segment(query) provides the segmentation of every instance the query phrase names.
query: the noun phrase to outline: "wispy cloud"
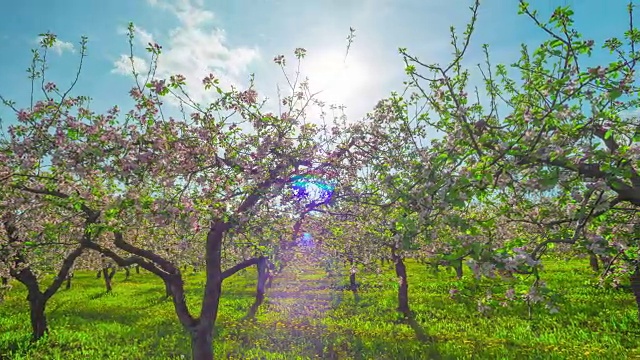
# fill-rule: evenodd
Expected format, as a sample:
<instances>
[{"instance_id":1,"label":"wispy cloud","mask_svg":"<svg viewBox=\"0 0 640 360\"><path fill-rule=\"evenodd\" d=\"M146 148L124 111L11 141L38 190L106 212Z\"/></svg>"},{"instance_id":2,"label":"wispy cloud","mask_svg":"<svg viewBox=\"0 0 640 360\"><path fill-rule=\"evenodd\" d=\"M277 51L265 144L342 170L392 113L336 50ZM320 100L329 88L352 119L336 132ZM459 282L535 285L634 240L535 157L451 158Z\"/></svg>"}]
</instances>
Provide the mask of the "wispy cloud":
<instances>
[{"instance_id":1,"label":"wispy cloud","mask_svg":"<svg viewBox=\"0 0 640 360\"><path fill-rule=\"evenodd\" d=\"M124 75L132 75L132 64L130 56L122 54L118 60L114 62L114 67L111 71L111 73L119 74ZM148 63L145 59L135 56L133 58L133 65L137 74L144 76L149 71L149 67Z\"/></svg>"},{"instance_id":2,"label":"wispy cloud","mask_svg":"<svg viewBox=\"0 0 640 360\"><path fill-rule=\"evenodd\" d=\"M75 49L74 45L70 42L66 42L59 39L57 39L53 46L54 47L49 48L57 54L61 56L64 52L68 52L75 53ZM40 44L41 41L43 37L39 36L34 41L34 43Z\"/></svg>"},{"instance_id":3,"label":"wispy cloud","mask_svg":"<svg viewBox=\"0 0 640 360\"><path fill-rule=\"evenodd\" d=\"M156 76L160 78L165 78L175 74L181 74L187 78L187 89L194 100L200 102L205 101L210 97L201 84L201 80L212 72L220 80L222 85L227 86L233 85L238 86L246 82L249 64L260 58L260 51L256 48L230 46L227 42L224 30L216 28L213 24L215 17L214 12L204 9L201 1L182 0L170 3L157 0L147 0L148 4L155 8L168 11L178 19L178 26L172 29L166 34L153 34L145 29L136 26L136 46L141 45L145 47L157 37L165 41L158 41L163 48L158 64ZM122 74L131 74L129 55L122 55L114 64L112 72ZM140 57L133 61L139 66L148 68L149 64ZM125 64L129 65L125 72ZM140 73L144 72L140 69L136 69Z\"/></svg>"}]
</instances>

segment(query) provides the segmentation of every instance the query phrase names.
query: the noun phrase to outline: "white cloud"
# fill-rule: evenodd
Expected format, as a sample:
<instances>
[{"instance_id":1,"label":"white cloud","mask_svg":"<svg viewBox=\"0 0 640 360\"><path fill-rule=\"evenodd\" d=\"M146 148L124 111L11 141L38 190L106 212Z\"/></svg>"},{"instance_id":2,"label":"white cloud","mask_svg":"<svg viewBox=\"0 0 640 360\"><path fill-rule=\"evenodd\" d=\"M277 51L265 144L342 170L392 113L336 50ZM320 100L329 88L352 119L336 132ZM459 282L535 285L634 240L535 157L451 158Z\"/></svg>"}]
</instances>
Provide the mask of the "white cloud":
<instances>
[{"instance_id":1,"label":"white cloud","mask_svg":"<svg viewBox=\"0 0 640 360\"><path fill-rule=\"evenodd\" d=\"M66 42L61 40L58 38L54 44L50 49L56 53L56 54L61 55L65 52L68 52L75 53L75 49L74 45L70 42ZM38 37L35 39L35 43L40 44L42 37Z\"/></svg>"},{"instance_id":2,"label":"white cloud","mask_svg":"<svg viewBox=\"0 0 640 360\"><path fill-rule=\"evenodd\" d=\"M209 92L205 91L200 81L211 72L219 79L224 87L232 85L238 86L246 82L249 74L248 67L252 62L260 58L259 49L247 47L233 47L227 44L224 30L215 28L212 23L215 18L214 13L203 8L203 3L199 0L180 0L169 3L156 0L146 0L149 5L171 12L178 19L179 25L168 33L166 40L158 41L163 48L158 63L156 76L160 78L167 78L171 75L180 74L187 78L187 89L194 100L200 102L206 101L211 96ZM154 41L154 35L150 32L136 26L136 36L137 46L147 47L148 43ZM113 72L122 73L123 57L128 61L128 55L123 55L115 62ZM130 70L125 73L130 75Z\"/></svg>"},{"instance_id":3,"label":"white cloud","mask_svg":"<svg viewBox=\"0 0 640 360\"><path fill-rule=\"evenodd\" d=\"M60 55L65 51L68 51L74 53L75 51L74 45L72 43L68 42L61 41L57 41L53 46L53 50L56 52Z\"/></svg>"},{"instance_id":4,"label":"white cloud","mask_svg":"<svg viewBox=\"0 0 640 360\"><path fill-rule=\"evenodd\" d=\"M122 54L118 60L114 63L114 67L110 72L123 75L132 75L132 66L130 56ZM146 75L149 69L149 66L146 60L136 56L134 56L133 61L136 72L142 76Z\"/></svg>"}]
</instances>

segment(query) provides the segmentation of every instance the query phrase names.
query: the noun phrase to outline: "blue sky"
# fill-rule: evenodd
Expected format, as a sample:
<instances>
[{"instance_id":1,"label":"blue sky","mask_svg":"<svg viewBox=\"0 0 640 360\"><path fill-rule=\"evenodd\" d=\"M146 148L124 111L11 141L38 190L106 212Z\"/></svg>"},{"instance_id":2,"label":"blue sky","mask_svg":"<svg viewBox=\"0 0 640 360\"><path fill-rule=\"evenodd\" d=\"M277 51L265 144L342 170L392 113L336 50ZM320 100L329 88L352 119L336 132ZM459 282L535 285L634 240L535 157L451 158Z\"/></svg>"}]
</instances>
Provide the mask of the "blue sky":
<instances>
[{"instance_id":1,"label":"blue sky","mask_svg":"<svg viewBox=\"0 0 640 360\"><path fill-rule=\"evenodd\" d=\"M397 51L398 47L405 47L426 62L444 62L450 59L449 26L455 24L461 31L469 17L472 0L320 0L316 1L282 0L175 0L113 0L105 1L65 0L57 1L32 0L11 2L3 6L4 19L0 22L0 94L27 106L30 85L25 73L30 61L30 49L36 46L36 35L49 30L76 47L62 46L59 53L51 54L50 77L62 88L72 80L78 61L78 42L82 34L89 37L89 55L75 93L92 96L94 110L102 110L116 104L128 111L127 93L133 83L130 77L115 70L122 54L128 54L127 38L122 31L131 20L140 28L139 39L153 39L165 47L160 70L162 74L183 73L197 89L203 76L211 71L230 83L245 84L249 74L254 72L261 95L275 96L276 84L285 85L284 79L271 59L278 54L285 54L292 64L294 47L304 47L309 52L301 70L311 78L311 89L326 89L321 97L328 101L346 103L350 118L359 118L392 90L400 90L405 77L402 60ZM481 5L477 30L466 62L472 65L481 61L481 44L489 42L495 62L511 63L519 57L519 43L537 44L546 38L528 19L517 15L517 0L485 0ZM534 7L546 15L556 6L569 4L574 7L579 28L588 37L600 42L606 37L621 35L627 25L626 1L582 0L537 0ZM345 71L340 63L350 26L356 29L356 37L351 49ZM136 56L145 57L144 46L137 42ZM7 123L13 120L4 107L0 114Z\"/></svg>"}]
</instances>

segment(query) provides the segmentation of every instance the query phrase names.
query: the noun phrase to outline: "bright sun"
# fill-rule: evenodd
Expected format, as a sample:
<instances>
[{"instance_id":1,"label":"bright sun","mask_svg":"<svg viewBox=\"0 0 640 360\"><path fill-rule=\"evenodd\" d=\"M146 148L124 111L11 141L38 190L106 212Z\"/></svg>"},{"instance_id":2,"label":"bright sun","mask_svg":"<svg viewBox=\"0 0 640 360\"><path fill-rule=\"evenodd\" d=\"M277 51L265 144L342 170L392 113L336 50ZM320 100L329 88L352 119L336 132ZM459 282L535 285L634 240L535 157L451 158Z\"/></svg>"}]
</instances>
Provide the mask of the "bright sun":
<instances>
[{"instance_id":1,"label":"bright sun","mask_svg":"<svg viewBox=\"0 0 640 360\"><path fill-rule=\"evenodd\" d=\"M310 91L313 93L323 91L317 96L322 100L329 103L339 104L348 103L350 99L357 97L364 89L369 79L366 63L360 60L353 54L348 54L345 61L345 51L323 51L315 54L309 53L302 63L301 72L309 78L310 86Z\"/></svg>"}]
</instances>

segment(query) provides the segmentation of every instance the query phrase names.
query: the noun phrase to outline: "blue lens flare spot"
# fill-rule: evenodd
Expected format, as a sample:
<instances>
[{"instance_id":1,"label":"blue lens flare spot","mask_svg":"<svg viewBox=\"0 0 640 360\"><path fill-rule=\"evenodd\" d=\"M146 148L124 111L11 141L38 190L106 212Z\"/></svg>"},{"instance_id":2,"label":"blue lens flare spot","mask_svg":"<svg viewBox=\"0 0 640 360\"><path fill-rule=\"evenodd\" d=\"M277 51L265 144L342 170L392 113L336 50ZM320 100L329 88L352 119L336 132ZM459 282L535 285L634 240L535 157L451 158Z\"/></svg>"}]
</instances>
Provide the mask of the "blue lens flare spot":
<instances>
[{"instance_id":1,"label":"blue lens flare spot","mask_svg":"<svg viewBox=\"0 0 640 360\"><path fill-rule=\"evenodd\" d=\"M299 201L307 201L313 204L321 204L329 202L336 186L329 181L310 175L296 175L291 178L291 185L293 189L294 195Z\"/></svg>"}]
</instances>

